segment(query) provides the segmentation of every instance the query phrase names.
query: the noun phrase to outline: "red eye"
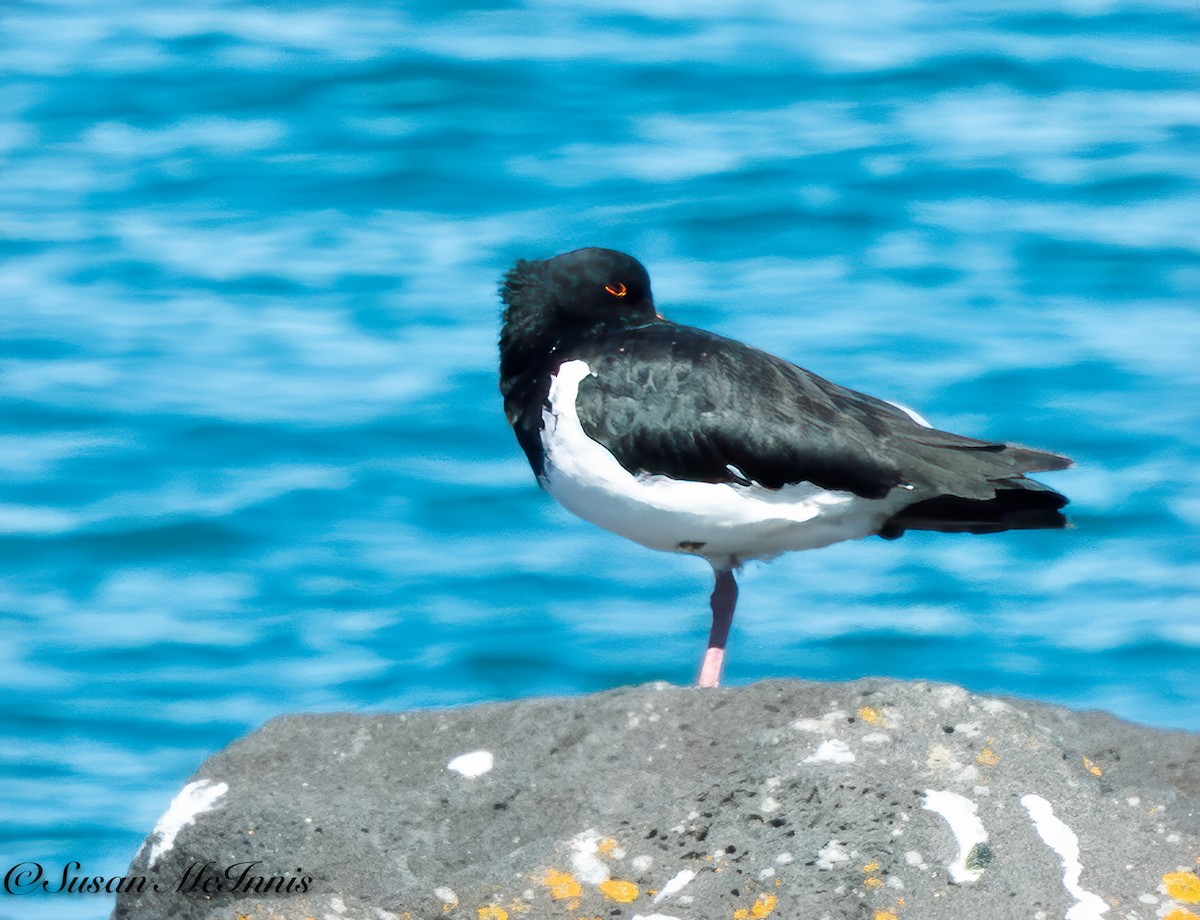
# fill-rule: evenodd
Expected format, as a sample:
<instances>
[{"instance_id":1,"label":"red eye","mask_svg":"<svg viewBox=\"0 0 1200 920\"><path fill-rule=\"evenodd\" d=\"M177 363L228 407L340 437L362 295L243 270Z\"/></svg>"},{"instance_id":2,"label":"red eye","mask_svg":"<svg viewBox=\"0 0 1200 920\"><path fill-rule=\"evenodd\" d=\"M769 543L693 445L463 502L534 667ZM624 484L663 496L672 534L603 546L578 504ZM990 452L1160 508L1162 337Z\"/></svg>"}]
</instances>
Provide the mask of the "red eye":
<instances>
[{"instance_id":1,"label":"red eye","mask_svg":"<svg viewBox=\"0 0 1200 920\"><path fill-rule=\"evenodd\" d=\"M624 297L627 293L627 288L623 283L617 282L616 283L604 286L606 291L616 297Z\"/></svg>"}]
</instances>

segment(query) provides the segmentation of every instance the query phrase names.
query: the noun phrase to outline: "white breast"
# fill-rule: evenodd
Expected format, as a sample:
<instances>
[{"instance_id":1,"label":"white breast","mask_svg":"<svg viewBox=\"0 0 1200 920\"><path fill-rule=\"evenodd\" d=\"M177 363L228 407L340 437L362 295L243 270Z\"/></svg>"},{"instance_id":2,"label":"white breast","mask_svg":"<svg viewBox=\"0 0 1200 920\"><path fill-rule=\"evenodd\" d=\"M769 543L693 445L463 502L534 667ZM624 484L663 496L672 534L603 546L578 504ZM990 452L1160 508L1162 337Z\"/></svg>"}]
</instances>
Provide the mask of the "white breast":
<instances>
[{"instance_id":1,"label":"white breast","mask_svg":"<svg viewBox=\"0 0 1200 920\"><path fill-rule=\"evenodd\" d=\"M662 550L692 552L714 559L732 556L741 559L770 557L788 551L809 549L873 534L891 514L912 500L911 493L897 490L883 499L865 500L847 492L825 490L805 481L773 491L755 483L747 485L681 481L664 475L630 474L604 446L585 435L575 407L580 382L592 373L584 360L564 362L550 385L548 407L543 411L544 488L570 511L595 524L648 547Z\"/></svg>"}]
</instances>

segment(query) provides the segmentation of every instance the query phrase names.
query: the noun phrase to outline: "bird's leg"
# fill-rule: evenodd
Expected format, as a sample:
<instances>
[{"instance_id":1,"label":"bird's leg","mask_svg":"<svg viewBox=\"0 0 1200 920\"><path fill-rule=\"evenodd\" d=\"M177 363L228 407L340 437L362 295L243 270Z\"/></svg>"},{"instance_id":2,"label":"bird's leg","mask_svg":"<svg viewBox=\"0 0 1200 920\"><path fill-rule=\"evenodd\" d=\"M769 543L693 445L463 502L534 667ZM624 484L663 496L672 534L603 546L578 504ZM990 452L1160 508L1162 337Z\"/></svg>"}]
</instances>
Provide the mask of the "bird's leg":
<instances>
[{"instance_id":1,"label":"bird's leg","mask_svg":"<svg viewBox=\"0 0 1200 920\"><path fill-rule=\"evenodd\" d=\"M698 687L718 687L720 679L727 640L736 605L738 590L732 567L720 568L714 566L715 582L710 601L713 617L708 646L703 661L698 682Z\"/></svg>"}]
</instances>

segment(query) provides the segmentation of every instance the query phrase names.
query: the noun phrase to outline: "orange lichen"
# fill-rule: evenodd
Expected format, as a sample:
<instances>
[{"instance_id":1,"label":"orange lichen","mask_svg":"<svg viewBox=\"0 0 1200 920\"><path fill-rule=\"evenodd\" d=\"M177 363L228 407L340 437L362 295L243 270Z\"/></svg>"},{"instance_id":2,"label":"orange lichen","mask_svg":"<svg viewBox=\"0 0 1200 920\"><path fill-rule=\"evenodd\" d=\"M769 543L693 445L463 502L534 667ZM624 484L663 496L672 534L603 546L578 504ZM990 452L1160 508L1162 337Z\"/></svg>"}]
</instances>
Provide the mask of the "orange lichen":
<instances>
[{"instance_id":1,"label":"orange lichen","mask_svg":"<svg viewBox=\"0 0 1200 920\"><path fill-rule=\"evenodd\" d=\"M1189 910L1182 908L1175 908L1163 917L1163 920L1200 920L1200 916Z\"/></svg>"},{"instance_id":2,"label":"orange lichen","mask_svg":"<svg viewBox=\"0 0 1200 920\"><path fill-rule=\"evenodd\" d=\"M1200 877L1191 872L1174 872L1165 874L1162 878L1162 883L1170 897L1182 902L1191 904L1200 903Z\"/></svg>"},{"instance_id":3,"label":"orange lichen","mask_svg":"<svg viewBox=\"0 0 1200 920\"><path fill-rule=\"evenodd\" d=\"M631 882L617 879L609 879L598 884L599 890L610 900L622 903L631 903L639 897L639 890L637 885Z\"/></svg>"},{"instance_id":4,"label":"orange lichen","mask_svg":"<svg viewBox=\"0 0 1200 920\"><path fill-rule=\"evenodd\" d=\"M864 880L864 885L868 888L878 888L884 886L884 881L877 876L870 876ZM877 860L873 860L861 868L864 873L877 873L880 869L880 864Z\"/></svg>"},{"instance_id":5,"label":"orange lichen","mask_svg":"<svg viewBox=\"0 0 1200 920\"><path fill-rule=\"evenodd\" d=\"M606 857L611 857L618 847L617 842L612 838L604 838L597 843L597 852Z\"/></svg>"},{"instance_id":6,"label":"orange lichen","mask_svg":"<svg viewBox=\"0 0 1200 920\"><path fill-rule=\"evenodd\" d=\"M734 911L733 916L734 920L762 920L770 915L775 909L778 899L776 895L760 894L750 908L740 908Z\"/></svg>"},{"instance_id":7,"label":"orange lichen","mask_svg":"<svg viewBox=\"0 0 1200 920\"><path fill-rule=\"evenodd\" d=\"M881 712L873 708L864 706L857 709L857 717L868 724L879 727L887 727L887 723L885 718Z\"/></svg>"},{"instance_id":8,"label":"orange lichen","mask_svg":"<svg viewBox=\"0 0 1200 920\"><path fill-rule=\"evenodd\" d=\"M1085 755L1082 759L1084 767L1088 772L1097 777L1102 776L1102 769L1087 757Z\"/></svg>"},{"instance_id":9,"label":"orange lichen","mask_svg":"<svg viewBox=\"0 0 1200 920\"><path fill-rule=\"evenodd\" d=\"M976 756L976 762L981 765L988 766L995 766L1000 760L1000 758L991 747L986 747Z\"/></svg>"},{"instance_id":10,"label":"orange lichen","mask_svg":"<svg viewBox=\"0 0 1200 920\"><path fill-rule=\"evenodd\" d=\"M570 874L551 869L538 881L548 888L552 898L559 900L581 896L582 888L579 882Z\"/></svg>"},{"instance_id":11,"label":"orange lichen","mask_svg":"<svg viewBox=\"0 0 1200 920\"><path fill-rule=\"evenodd\" d=\"M487 905L477 909L477 916L478 920L508 920L508 912L498 905Z\"/></svg>"},{"instance_id":12,"label":"orange lichen","mask_svg":"<svg viewBox=\"0 0 1200 920\"><path fill-rule=\"evenodd\" d=\"M875 912L873 920L899 920L896 914L890 911L884 909L880 909Z\"/></svg>"}]
</instances>

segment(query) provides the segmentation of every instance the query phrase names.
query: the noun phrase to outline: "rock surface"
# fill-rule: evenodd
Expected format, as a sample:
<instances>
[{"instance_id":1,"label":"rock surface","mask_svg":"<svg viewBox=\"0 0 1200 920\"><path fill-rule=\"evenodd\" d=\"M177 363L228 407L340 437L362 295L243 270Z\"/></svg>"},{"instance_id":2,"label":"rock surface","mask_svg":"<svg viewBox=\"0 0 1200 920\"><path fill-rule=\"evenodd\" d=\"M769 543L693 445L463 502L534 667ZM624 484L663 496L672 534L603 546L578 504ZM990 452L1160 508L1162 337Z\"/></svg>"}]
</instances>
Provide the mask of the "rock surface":
<instances>
[{"instance_id":1,"label":"rock surface","mask_svg":"<svg viewBox=\"0 0 1200 920\"><path fill-rule=\"evenodd\" d=\"M1107 715L974 696L954 686L869 679L847 684L772 682L708 692L657 684L577 698L535 700L396 715L322 715L279 718L206 761L132 861L128 882L147 881L119 896L114 918L247 919L318 918L515 920L609 918L677 920L1024 918L1200 920L1200 736L1139 728Z\"/></svg>"}]
</instances>

